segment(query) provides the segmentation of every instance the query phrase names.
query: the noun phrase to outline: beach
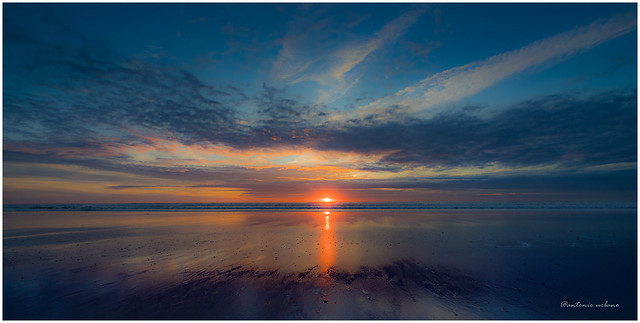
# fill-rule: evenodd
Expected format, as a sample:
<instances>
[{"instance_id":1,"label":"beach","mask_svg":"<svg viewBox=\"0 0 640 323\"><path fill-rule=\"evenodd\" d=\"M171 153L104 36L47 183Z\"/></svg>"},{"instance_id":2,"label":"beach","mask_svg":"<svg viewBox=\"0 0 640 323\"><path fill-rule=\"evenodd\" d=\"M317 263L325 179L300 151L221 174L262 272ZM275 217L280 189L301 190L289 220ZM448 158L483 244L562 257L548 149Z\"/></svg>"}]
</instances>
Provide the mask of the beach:
<instances>
[{"instance_id":1,"label":"beach","mask_svg":"<svg viewBox=\"0 0 640 323\"><path fill-rule=\"evenodd\" d=\"M297 319L346 320L638 320L638 2L425 3L357 2L67 3L6 1L3 5L3 223L2 318L6 320L274 320Z\"/></svg>"},{"instance_id":2,"label":"beach","mask_svg":"<svg viewBox=\"0 0 640 323\"><path fill-rule=\"evenodd\" d=\"M280 209L272 207L263 209L231 210L105 210L93 211L37 210L5 211L3 219L3 284L4 319L635 319L637 309L636 208L446 209Z\"/></svg>"}]
</instances>

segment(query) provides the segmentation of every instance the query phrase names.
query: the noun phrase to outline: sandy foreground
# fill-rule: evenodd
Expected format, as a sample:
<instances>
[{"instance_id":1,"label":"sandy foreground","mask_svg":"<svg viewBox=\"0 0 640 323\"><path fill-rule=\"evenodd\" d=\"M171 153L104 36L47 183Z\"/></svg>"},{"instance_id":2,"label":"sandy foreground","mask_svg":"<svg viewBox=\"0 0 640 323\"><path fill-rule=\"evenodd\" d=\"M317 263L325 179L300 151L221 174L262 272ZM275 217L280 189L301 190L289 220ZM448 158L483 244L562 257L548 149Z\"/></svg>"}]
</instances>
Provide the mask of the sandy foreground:
<instances>
[{"instance_id":1,"label":"sandy foreground","mask_svg":"<svg viewBox=\"0 0 640 323\"><path fill-rule=\"evenodd\" d=\"M166 319L566 319L636 319L636 210L520 211L385 211L316 212L237 211L209 212L18 212L4 213L3 319Z\"/></svg>"}]
</instances>

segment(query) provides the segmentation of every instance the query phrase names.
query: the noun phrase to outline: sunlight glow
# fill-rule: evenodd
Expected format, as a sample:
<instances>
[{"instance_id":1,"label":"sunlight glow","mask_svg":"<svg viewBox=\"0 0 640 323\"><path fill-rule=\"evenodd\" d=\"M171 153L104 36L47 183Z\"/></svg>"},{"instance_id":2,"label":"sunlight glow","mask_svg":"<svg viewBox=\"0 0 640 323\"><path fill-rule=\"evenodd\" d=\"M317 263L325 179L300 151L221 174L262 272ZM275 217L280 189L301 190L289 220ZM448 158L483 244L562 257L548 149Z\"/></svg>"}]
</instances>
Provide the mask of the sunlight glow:
<instances>
[{"instance_id":1,"label":"sunlight glow","mask_svg":"<svg viewBox=\"0 0 640 323\"><path fill-rule=\"evenodd\" d=\"M319 260L321 267L321 271L326 271L335 264L336 256L336 238L331 228L329 216L325 216L324 230L321 230L320 236L319 247Z\"/></svg>"},{"instance_id":2,"label":"sunlight glow","mask_svg":"<svg viewBox=\"0 0 640 323\"><path fill-rule=\"evenodd\" d=\"M326 197L322 199L322 201L326 202L330 202L333 200L331 198L327 197Z\"/></svg>"}]
</instances>

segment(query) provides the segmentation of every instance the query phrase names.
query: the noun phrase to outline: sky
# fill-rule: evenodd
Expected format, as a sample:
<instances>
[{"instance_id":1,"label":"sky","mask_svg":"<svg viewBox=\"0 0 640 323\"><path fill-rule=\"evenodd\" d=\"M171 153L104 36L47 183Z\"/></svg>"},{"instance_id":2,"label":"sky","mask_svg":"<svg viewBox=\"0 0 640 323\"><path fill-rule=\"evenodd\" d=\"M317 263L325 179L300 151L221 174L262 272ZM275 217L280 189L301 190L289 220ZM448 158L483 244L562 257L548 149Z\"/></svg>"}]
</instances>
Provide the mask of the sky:
<instances>
[{"instance_id":1,"label":"sky","mask_svg":"<svg viewBox=\"0 0 640 323\"><path fill-rule=\"evenodd\" d=\"M316 202L327 196L338 202L634 202L637 195L637 3L439 4L335 4L215 4L21 4L3 3L3 203Z\"/></svg>"}]
</instances>

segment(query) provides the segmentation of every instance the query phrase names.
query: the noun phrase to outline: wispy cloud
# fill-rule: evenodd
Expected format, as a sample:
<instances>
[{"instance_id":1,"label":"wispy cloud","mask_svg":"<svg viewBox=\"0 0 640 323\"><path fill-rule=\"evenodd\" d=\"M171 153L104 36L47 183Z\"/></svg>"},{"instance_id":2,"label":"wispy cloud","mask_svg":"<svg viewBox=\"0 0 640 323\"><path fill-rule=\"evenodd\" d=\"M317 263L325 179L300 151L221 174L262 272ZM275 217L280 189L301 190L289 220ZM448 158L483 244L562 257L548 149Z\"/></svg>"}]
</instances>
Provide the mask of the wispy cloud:
<instances>
[{"instance_id":1,"label":"wispy cloud","mask_svg":"<svg viewBox=\"0 0 640 323\"><path fill-rule=\"evenodd\" d=\"M438 104L455 101L477 93L513 75L534 67L546 64L550 66L582 51L630 32L636 28L636 20L635 15L612 16L607 20L598 20L587 26L579 27L552 37L537 41L518 49L490 57L484 60L476 61L441 72L426 78L416 84L401 90L390 96L382 98L357 109L354 117L359 118L376 114L386 118L390 107L399 106L408 112L418 112L432 107ZM352 114L346 118L354 118Z\"/></svg>"},{"instance_id":2,"label":"wispy cloud","mask_svg":"<svg viewBox=\"0 0 640 323\"><path fill-rule=\"evenodd\" d=\"M361 75L352 73L371 54L381 48L397 41L417 20L426 11L428 7L421 7L405 13L385 25L369 38L353 40L344 44L330 44L328 50L321 47L328 44L308 44L310 38L317 41L318 37L309 37L313 33L324 32L322 28L328 23L329 19L320 20L302 32L298 31L290 32L274 65L274 73L278 79L293 84L305 81L313 81L321 86L319 102L331 102L342 96L358 82Z\"/></svg>"},{"instance_id":3,"label":"wispy cloud","mask_svg":"<svg viewBox=\"0 0 640 323\"><path fill-rule=\"evenodd\" d=\"M335 53L335 64L326 74L320 77L320 79L334 80L344 81L345 74L351 71L355 66L359 64L368 56L373 52L384 46L394 42L408 30L426 10L425 6L417 10L411 11L404 14L383 26L372 38L362 44L353 44L340 50Z\"/></svg>"}]
</instances>

